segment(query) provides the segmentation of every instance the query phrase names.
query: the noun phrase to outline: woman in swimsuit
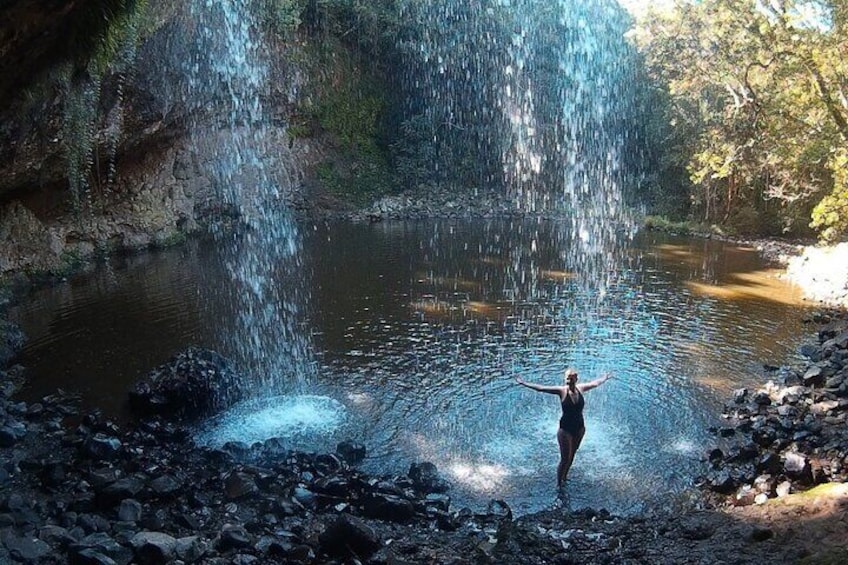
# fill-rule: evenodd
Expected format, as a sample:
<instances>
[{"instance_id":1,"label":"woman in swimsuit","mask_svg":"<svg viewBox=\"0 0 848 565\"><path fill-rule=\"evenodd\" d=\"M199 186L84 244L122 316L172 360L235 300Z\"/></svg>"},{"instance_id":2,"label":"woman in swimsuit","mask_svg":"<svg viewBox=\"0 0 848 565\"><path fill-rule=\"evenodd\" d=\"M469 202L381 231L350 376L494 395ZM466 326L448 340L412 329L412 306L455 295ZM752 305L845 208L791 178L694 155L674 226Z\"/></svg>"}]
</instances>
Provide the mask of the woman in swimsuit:
<instances>
[{"instance_id":1,"label":"woman in swimsuit","mask_svg":"<svg viewBox=\"0 0 848 565\"><path fill-rule=\"evenodd\" d=\"M557 484L560 488L565 481L573 461L574 456L582 441L585 431L584 421L582 413L585 402L582 393L596 388L610 379L612 375L605 375L598 379L587 383L578 385L578 372L571 367L565 370L565 386L545 386L527 382L516 376L517 383L536 391L558 395L561 402L562 411L557 436L561 457L557 472Z\"/></svg>"}]
</instances>

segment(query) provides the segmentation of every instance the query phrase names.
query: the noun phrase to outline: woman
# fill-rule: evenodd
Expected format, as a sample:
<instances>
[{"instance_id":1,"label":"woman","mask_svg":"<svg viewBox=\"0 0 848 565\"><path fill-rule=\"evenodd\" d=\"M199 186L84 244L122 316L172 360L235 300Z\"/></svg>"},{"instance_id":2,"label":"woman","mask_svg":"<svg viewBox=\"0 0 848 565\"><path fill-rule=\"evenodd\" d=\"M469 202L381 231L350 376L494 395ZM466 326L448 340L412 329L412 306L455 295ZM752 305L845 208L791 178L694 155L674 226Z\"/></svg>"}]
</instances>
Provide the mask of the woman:
<instances>
[{"instance_id":1,"label":"woman","mask_svg":"<svg viewBox=\"0 0 848 565\"><path fill-rule=\"evenodd\" d=\"M559 445L561 458L557 469L557 485L559 489L565 481L572 464L574 456L582 441L585 431L584 421L582 413L585 402L583 397L583 393L596 388L610 379L611 375L605 375L598 379L578 386L578 372L572 368L567 368L564 379L567 386L545 386L527 382L516 376L517 383L536 391L558 395L560 399L562 410L557 437Z\"/></svg>"}]
</instances>

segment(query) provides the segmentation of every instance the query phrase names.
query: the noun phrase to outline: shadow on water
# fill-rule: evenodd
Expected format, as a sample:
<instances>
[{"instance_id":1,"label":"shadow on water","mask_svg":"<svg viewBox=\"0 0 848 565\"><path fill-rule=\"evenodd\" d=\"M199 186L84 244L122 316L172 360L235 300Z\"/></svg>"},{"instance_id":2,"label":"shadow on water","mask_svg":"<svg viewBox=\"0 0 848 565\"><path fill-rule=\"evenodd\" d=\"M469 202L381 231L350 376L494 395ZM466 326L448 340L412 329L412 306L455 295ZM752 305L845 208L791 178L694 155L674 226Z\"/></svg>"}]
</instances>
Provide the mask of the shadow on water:
<instances>
[{"instance_id":1,"label":"shadow on water","mask_svg":"<svg viewBox=\"0 0 848 565\"><path fill-rule=\"evenodd\" d=\"M618 378L587 394L587 435L575 461L568 492L574 505L633 511L689 485L710 437L706 433L731 389L765 381L762 363L791 363L797 343L807 336L801 323L802 307L781 300L747 299L695 292L693 280L719 287L748 276L753 286L774 284L756 279L765 267L755 254L713 242L697 261L700 242L654 236L636 238L632 252L642 258L617 268L602 305L590 313L577 308L585 303L557 253L545 247L539 236L533 264L507 275L502 265L516 245L531 245L515 235L514 222L401 222L378 225L332 225L304 230L304 269L311 273L313 301L307 329L316 350L317 376L308 396L297 396L294 391L241 407L209 423L198 440L218 444L239 434L244 442L280 435L299 449L324 450L347 438L359 439L370 448L365 469L377 473L405 473L411 461L432 460L455 485L454 503L478 505L492 498L505 498L518 513L548 507L555 501L556 431L559 409L555 398L516 386L513 377L557 385L566 366L577 366L584 380L610 370ZM125 392L138 377L188 345L200 345L230 353L220 337L238 322L231 302L214 298L230 294L217 249L207 242L193 242L183 248L116 261L53 288L39 290L11 312L30 337L22 359L32 380L26 397L34 400L61 387L82 392L87 406L96 406L112 417L124 417ZM684 254L666 252L667 245L692 249Z\"/></svg>"}]
</instances>

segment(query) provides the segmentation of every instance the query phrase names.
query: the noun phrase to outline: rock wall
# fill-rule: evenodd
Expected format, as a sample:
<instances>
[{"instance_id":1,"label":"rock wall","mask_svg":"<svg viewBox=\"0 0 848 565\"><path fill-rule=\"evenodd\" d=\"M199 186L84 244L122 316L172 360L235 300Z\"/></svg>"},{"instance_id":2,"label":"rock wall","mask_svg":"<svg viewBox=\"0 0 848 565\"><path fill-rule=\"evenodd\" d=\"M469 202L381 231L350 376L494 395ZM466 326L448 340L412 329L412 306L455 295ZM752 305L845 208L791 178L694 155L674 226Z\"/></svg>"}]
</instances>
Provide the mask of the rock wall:
<instances>
[{"instance_id":1,"label":"rock wall","mask_svg":"<svg viewBox=\"0 0 848 565\"><path fill-rule=\"evenodd\" d=\"M234 212L221 197L224 192L215 177L218 155L226 138L235 135L217 116L222 100L185 97L184 67L197 45L184 39L192 32L190 18L176 9L159 6L169 19L141 43L133 71L104 77L100 84L96 122L91 124L94 147L89 188L76 202L69 185L66 153L77 140L69 139L63 108L66 102L68 84L46 83L34 91L34 97L22 97L0 112L0 276L15 272L59 273L98 253L166 245L220 217ZM267 113L261 158L267 177L279 188L279 202L270 205L289 206L304 214L314 207L304 180L306 173L333 148L320 135L299 138L289 135L286 122L297 106L305 76L296 63L296 45L271 44L268 90L261 101ZM250 186L250 174L247 167L237 182Z\"/></svg>"}]
</instances>

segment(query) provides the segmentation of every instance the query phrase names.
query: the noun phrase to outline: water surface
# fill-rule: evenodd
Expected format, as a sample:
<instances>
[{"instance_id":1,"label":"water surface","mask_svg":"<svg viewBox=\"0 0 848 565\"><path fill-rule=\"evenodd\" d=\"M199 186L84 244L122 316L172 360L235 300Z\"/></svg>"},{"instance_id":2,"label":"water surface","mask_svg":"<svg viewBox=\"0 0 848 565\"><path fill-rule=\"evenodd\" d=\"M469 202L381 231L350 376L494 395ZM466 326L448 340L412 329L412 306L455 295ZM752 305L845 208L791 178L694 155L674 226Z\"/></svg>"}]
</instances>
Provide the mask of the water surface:
<instances>
[{"instance_id":1,"label":"water surface","mask_svg":"<svg viewBox=\"0 0 848 565\"><path fill-rule=\"evenodd\" d=\"M311 288L310 311L301 331L312 337L315 375L306 385L290 374L281 377L292 385L279 397L255 400L198 428L197 442L218 445L227 440L257 441L279 434L297 448L320 451L350 437L368 445L367 471L404 474L412 461L431 460L455 483L454 502L480 508L491 498L504 498L518 513L549 507L555 500L557 398L515 385L514 376L545 384L560 384L564 368L575 365L584 381L610 371L616 378L586 395L587 433L566 488L568 504L626 512L671 499L693 480L724 401L737 386L757 386L769 377L762 365L792 363L799 344L808 339L798 292L781 282L755 251L719 242L646 233L637 237L623 262L614 269L604 296L587 296L564 266L555 224L544 222L393 222L369 225L304 226L304 253L298 272L276 271L275 282L283 288L294 280ZM125 418L126 391L138 377L191 344L227 353L240 321L225 263L214 241L194 241L180 248L114 260L62 284L35 292L11 312L30 338L22 359L31 380L26 396L33 400L60 388L81 393L85 404L116 418Z\"/></svg>"}]
</instances>

